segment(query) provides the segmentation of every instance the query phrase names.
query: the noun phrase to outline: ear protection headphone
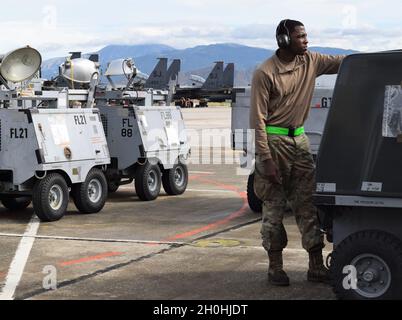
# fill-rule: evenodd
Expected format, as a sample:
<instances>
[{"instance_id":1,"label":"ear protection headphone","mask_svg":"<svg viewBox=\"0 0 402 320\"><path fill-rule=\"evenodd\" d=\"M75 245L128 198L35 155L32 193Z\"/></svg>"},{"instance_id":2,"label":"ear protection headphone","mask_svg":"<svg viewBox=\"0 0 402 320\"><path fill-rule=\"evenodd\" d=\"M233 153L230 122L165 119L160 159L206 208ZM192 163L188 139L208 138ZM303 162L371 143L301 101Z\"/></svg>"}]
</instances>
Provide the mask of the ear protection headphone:
<instances>
[{"instance_id":1,"label":"ear protection headphone","mask_svg":"<svg viewBox=\"0 0 402 320\"><path fill-rule=\"evenodd\" d=\"M288 19L281 21L277 28L276 35L276 37L279 48L285 49L289 47L291 43L291 39L289 30L286 25ZM286 30L286 34L282 33L281 35L280 32L279 34L281 25L283 25L284 29Z\"/></svg>"}]
</instances>

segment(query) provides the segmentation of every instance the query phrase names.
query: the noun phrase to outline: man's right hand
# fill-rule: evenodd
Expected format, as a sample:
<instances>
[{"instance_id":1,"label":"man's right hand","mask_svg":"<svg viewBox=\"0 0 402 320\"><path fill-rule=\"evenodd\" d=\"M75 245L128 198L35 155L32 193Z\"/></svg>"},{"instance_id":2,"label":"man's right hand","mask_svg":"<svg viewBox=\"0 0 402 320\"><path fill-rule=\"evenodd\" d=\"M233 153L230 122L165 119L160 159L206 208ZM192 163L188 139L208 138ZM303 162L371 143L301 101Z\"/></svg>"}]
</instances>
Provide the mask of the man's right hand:
<instances>
[{"instance_id":1,"label":"man's right hand","mask_svg":"<svg viewBox=\"0 0 402 320\"><path fill-rule=\"evenodd\" d=\"M270 159L263 161L262 164L264 172L263 173L268 179L271 183L276 184L282 184L280 174L278 167L272 159Z\"/></svg>"}]
</instances>

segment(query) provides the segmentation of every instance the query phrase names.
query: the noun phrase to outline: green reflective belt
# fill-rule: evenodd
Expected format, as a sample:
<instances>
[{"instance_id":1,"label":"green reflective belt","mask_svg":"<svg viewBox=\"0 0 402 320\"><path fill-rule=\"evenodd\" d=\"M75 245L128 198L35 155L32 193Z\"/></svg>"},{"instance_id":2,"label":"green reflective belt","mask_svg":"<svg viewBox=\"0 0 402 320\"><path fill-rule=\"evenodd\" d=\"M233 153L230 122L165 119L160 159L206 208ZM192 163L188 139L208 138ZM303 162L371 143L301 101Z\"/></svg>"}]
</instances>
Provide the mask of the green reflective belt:
<instances>
[{"instance_id":1,"label":"green reflective belt","mask_svg":"<svg viewBox=\"0 0 402 320\"><path fill-rule=\"evenodd\" d=\"M271 126L267 126L266 128L266 132L269 134L275 135L279 135L293 137L297 137L305 133L305 131L304 127L296 128L298 129L287 128L275 127Z\"/></svg>"}]
</instances>

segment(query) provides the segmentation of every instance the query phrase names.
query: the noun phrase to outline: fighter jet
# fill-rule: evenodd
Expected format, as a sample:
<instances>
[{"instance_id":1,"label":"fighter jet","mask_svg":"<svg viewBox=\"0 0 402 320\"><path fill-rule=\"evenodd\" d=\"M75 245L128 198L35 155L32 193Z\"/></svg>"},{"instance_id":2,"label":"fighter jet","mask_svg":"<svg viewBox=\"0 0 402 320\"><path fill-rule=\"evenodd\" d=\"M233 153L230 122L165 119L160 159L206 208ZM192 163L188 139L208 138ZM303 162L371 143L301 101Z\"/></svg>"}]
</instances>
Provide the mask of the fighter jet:
<instances>
[{"instance_id":1,"label":"fighter jet","mask_svg":"<svg viewBox=\"0 0 402 320\"><path fill-rule=\"evenodd\" d=\"M191 78L193 85L189 86L177 86L174 98L177 102L181 99L202 99L214 102L223 102L231 98L234 85L234 63L228 63L224 70L224 61L218 61L205 81L201 77L192 75Z\"/></svg>"}]
</instances>

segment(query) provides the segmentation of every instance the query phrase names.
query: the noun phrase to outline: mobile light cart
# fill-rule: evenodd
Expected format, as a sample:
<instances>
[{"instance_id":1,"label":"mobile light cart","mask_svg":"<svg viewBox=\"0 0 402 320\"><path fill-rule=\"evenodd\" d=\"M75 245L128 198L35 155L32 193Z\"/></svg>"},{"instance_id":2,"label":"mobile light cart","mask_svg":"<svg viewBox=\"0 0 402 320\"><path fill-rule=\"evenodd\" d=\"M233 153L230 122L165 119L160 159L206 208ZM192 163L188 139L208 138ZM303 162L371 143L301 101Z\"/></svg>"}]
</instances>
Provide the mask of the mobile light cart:
<instances>
[{"instance_id":1,"label":"mobile light cart","mask_svg":"<svg viewBox=\"0 0 402 320\"><path fill-rule=\"evenodd\" d=\"M346 58L341 67L318 155L317 168L317 190L314 201L320 210L320 219L329 241L333 242L334 250L329 262L333 287L339 299L402 299L402 165L402 51L387 52L351 55Z\"/></svg>"},{"instance_id":2,"label":"mobile light cart","mask_svg":"<svg viewBox=\"0 0 402 320\"><path fill-rule=\"evenodd\" d=\"M110 63L106 74L111 85L103 88L99 87L96 93L96 106L100 111L111 155L111 163L108 167L107 174L109 192L116 192L120 185L130 184L134 181L135 189L139 198L144 201L154 200L159 196L162 185L168 195L179 195L185 192L188 182L188 172L186 161L190 155L190 148L187 138L185 126L180 107L170 106L171 95L169 90L160 90L136 88L133 81L136 77L136 69L133 63L126 59L117 63L118 69L115 62ZM127 84L122 87L116 87L111 79L114 76L118 76L127 75ZM171 83L172 79L168 79L167 83Z\"/></svg>"},{"instance_id":3,"label":"mobile light cart","mask_svg":"<svg viewBox=\"0 0 402 320\"><path fill-rule=\"evenodd\" d=\"M71 194L79 213L98 213L104 206L107 196L107 183L104 172L110 161L108 148L98 110L93 108L93 95L98 76L96 65L84 66L88 75L87 79L75 79L89 84L87 89L49 88L43 85L43 81L35 79L18 87L14 84L31 79L38 72L42 60L39 52L32 48L26 47L14 51L2 57L0 69L2 84L0 94L0 198L3 205L10 210L23 210L32 202L35 213L43 221L55 221L64 217ZM80 71L82 66L71 64L69 74Z\"/></svg>"}]
</instances>

